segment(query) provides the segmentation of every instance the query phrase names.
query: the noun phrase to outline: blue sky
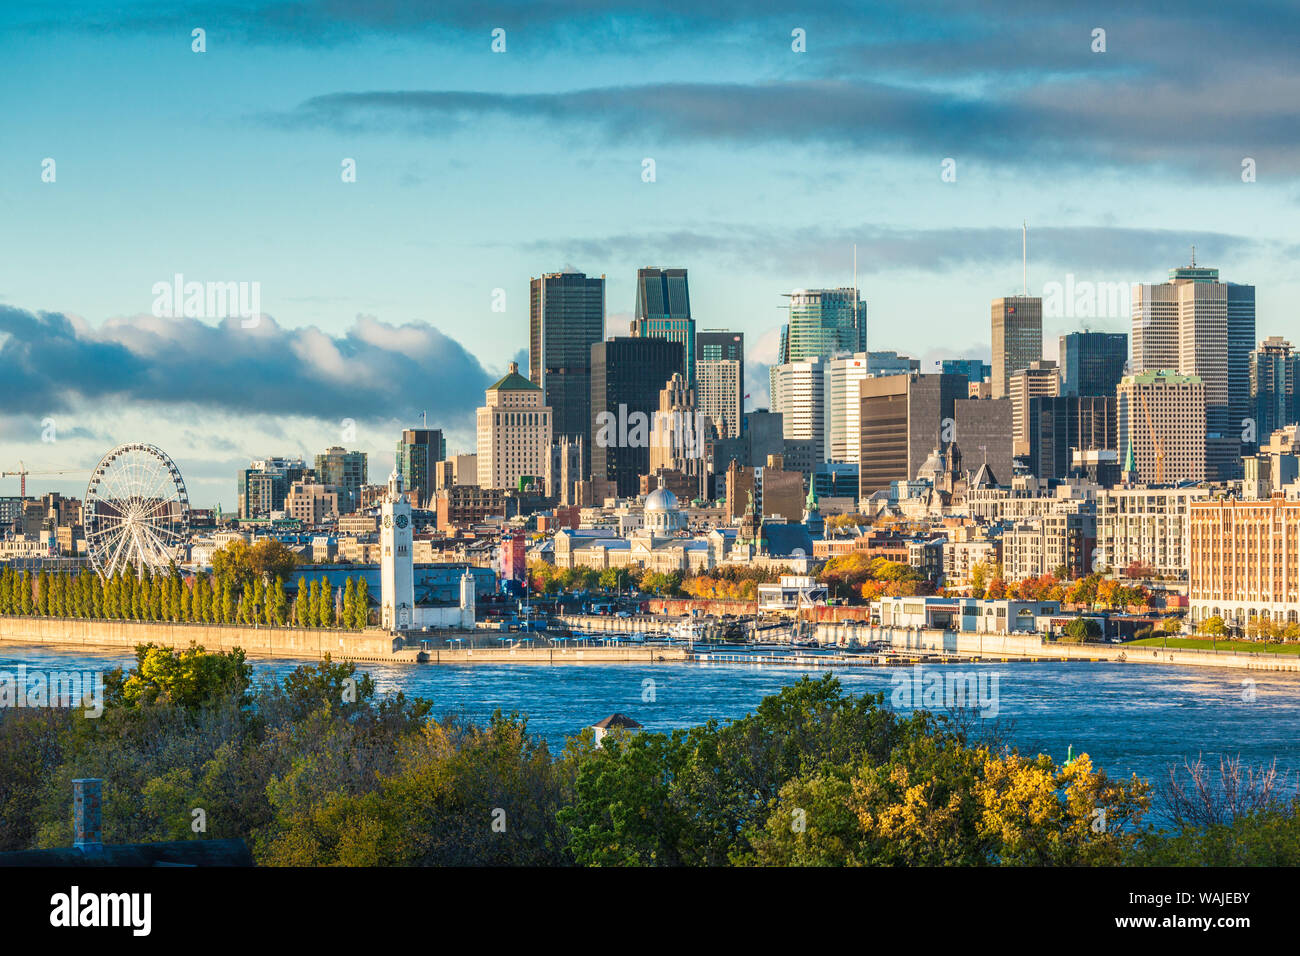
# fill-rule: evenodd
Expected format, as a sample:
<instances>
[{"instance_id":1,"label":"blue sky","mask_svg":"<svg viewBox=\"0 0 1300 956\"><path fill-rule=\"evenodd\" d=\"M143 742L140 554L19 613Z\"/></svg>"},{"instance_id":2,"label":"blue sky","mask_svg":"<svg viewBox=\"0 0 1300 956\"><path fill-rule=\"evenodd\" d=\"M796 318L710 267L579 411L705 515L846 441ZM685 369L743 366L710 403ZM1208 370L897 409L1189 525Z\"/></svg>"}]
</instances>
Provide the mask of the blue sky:
<instances>
[{"instance_id":1,"label":"blue sky","mask_svg":"<svg viewBox=\"0 0 1300 956\"><path fill-rule=\"evenodd\" d=\"M197 503L234 505L234 470L251 456L313 452L338 441L349 418L379 480L388 472L395 432L425 412L467 451L481 389L526 347L528 277L568 267L608 276L609 335L625 331L638 266L686 266L698 325L745 330L752 358L749 389L760 401L788 290L850 282L855 241L872 346L923 357L988 355L988 300L1020 289L1020 221L1029 221L1031 293L1056 280L1157 281L1189 254L1258 289L1259 334L1298 335L1295 219L1300 209L1298 11L1288 3L1066 4L999 3L873 4L669 3L336 3L74 4L0 11L0 352L0 445L33 468L86 468L117 441L154 440L176 457ZM189 280L260 282L263 325L153 317L153 285L179 272ZM85 481L33 481L33 486L80 493ZM1128 331L1125 317L1099 317L1091 327ZM191 52L192 28L206 29L207 53ZM356 159L357 182L340 181L343 159ZM792 29L806 30L806 54L791 51ZM1242 158L1256 160L1257 181L1242 183ZM506 30L506 53L490 51L495 27ZM43 159L56 160L56 182L41 182ZM941 162L956 159L956 182L941 181ZM1106 52L1091 51L1095 27L1106 29ZM1076 321L1047 320L1049 341ZM656 161L656 182L640 178L645 157ZM496 288L506 289L505 312L491 310Z\"/></svg>"}]
</instances>

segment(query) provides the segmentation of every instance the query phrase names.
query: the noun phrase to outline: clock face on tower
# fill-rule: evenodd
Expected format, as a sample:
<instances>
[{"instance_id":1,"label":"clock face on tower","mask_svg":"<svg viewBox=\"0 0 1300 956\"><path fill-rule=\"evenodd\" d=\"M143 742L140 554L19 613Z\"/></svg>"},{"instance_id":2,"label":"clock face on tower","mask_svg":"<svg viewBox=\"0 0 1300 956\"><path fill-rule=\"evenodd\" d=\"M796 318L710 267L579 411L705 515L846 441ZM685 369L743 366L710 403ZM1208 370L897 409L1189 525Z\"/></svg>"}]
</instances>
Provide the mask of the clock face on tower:
<instances>
[{"instance_id":1,"label":"clock face on tower","mask_svg":"<svg viewBox=\"0 0 1300 956\"><path fill-rule=\"evenodd\" d=\"M409 522L409 518L404 514L400 514L395 517L396 526L399 528L406 528Z\"/></svg>"},{"instance_id":2,"label":"clock face on tower","mask_svg":"<svg viewBox=\"0 0 1300 956\"><path fill-rule=\"evenodd\" d=\"M383 523L386 528L392 526L392 515L385 515L383 519Z\"/></svg>"}]
</instances>

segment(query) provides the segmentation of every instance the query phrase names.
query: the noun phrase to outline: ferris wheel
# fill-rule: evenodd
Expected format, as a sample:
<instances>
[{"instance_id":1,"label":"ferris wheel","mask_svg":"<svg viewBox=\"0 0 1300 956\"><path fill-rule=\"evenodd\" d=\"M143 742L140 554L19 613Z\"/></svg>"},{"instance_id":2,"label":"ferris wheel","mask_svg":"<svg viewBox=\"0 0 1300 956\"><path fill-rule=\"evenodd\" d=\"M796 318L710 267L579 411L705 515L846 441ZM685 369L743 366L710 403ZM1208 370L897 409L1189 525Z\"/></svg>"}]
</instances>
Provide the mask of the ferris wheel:
<instances>
[{"instance_id":1,"label":"ferris wheel","mask_svg":"<svg viewBox=\"0 0 1300 956\"><path fill-rule=\"evenodd\" d=\"M166 568L174 561L180 563L188 535L189 507L188 494L181 474L169 456L156 446L145 443L129 443L118 446L104 456L93 472L86 492L83 516L88 555L92 565L103 579L132 566L138 574L147 568L153 571Z\"/></svg>"}]
</instances>

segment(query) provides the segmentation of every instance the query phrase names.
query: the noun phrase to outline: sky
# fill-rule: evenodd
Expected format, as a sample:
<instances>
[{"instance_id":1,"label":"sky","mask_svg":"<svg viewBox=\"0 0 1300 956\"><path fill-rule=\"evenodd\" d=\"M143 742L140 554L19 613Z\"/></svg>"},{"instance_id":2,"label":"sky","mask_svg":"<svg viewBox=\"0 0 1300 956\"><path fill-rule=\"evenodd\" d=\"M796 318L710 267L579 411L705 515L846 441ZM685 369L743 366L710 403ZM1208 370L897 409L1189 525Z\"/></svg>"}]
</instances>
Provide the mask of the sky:
<instances>
[{"instance_id":1,"label":"sky","mask_svg":"<svg viewBox=\"0 0 1300 956\"><path fill-rule=\"evenodd\" d=\"M638 266L687 267L696 326L746 332L750 405L762 407L789 290L852 284L855 243L870 347L917 355L927 371L942 357L989 357L989 300L1022 290L1022 223L1027 223L1029 293L1057 284L1156 282L1191 257L1257 289L1257 334L1297 338L1300 146L1300 8L1288 2L1034 3L1019 0L879 3L659 2L422 3L398 1L71 3L0 7L0 470L71 471L29 479L29 491L80 495L98 458L122 441L153 441L177 461L195 506L236 507L235 473L254 457L314 454L335 443L370 452L370 480L385 480L399 431L422 420L447 431L449 451L472 451L474 410L511 360L527 370L528 278L568 268L607 277L607 335L627 333ZM182 282L257 284L260 318L159 314L159 287ZM1081 328L1128 332L1128 314L1045 317L1046 357L1061 333ZM17 494L17 478L1 478L0 494Z\"/></svg>"}]
</instances>

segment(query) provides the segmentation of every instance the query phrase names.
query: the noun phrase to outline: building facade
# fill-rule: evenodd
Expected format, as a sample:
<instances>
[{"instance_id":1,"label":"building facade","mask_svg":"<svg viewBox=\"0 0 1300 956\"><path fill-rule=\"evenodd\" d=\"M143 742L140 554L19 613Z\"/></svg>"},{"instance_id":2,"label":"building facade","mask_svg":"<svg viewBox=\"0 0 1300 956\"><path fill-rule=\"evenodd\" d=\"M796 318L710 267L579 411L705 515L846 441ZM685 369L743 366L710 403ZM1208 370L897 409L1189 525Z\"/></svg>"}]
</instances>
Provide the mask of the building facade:
<instances>
[{"instance_id":1,"label":"building facade","mask_svg":"<svg viewBox=\"0 0 1300 956\"><path fill-rule=\"evenodd\" d=\"M620 497L631 497L637 493L640 476L649 472L649 434L650 418L658 408L659 394L675 373L684 374L684 345L663 337L616 337L592 346L592 444L590 448L593 485L603 484Z\"/></svg>"},{"instance_id":2,"label":"building facade","mask_svg":"<svg viewBox=\"0 0 1300 956\"><path fill-rule=\"evenodd\" d=\"M554 435L580 439L590 445L590 347L604 338L605 276L589 277L579 271L543 274L530 280L530 329L529 380L542 389L542 404L552 409Z\"/></svg>"},{"instance_id":3,"label":"building facade","mask_svg":"<svg viewBox=\"0 0 1300 956\"><path fill-rule=\"evenodd\" d=\"M1203 480L1207 478L1205 411L1205 387L1199 378L1165 371L1147 371L1124 377L1117 389L1117 421L1119 449L1128 464L1130 458L1139 483L1159 483Z\"/></svg>"},{"instance_id":4,"label":"building facade","mask_svg":"<svg viewBox=\"0 0 1300 956\"><path fill-rule=\"evenodd\" d=\"M519 488L522 480L533 479L539 484L546 484L551 473L552 409L544 405L542 388L519 374L517 363L511 362L506 375L486 390L485 405L477 409L477 457L478 485L487 488Z\"/></svg>"},{"instance_id":5,"label":"building facade","mask_svg":"<svg viewBox=\"0 0 1300 956\"><path fill-rule=\"evenodd\" d=\"M1230 498L1193 502L1189 510L1189 613L1191 621L1199 624L1211 617L1220 617L1234 626L1247 628L1252 620L1286 624L1300 622L1300 502L1276 496L1262 501L1246 501Z\"/></svg>"},{"instance_id":6,"label":"building facade","mask_svg":"<svg viewBox=\"0 0 1300 956\"><path fill-rule=\"evenodd\" d=\"M683 373L691 387L695 386L696 338L695 322L691 313L686 269L641 268L637 273L637 292L634 318L631 324L631 335L638 338L660 338L680 344L683 350Z\"/></svg>"},{"instance_id":7,"label":"building facade","mask_svg":"<svg viewBox=\"0 0 1300 956\"><path fill-rule=\"evenodd\" d=\"M1008 397L1012 373L1042 359L1042 298L1028 296L1010 296L994 299L991 304L992 348L991 390L993 399Z\"/></svg>"},{"instance_id":8,"label":"building facade","mask_svg":"<svg viewBox=\"0 0 1300 956\"><path fill-rule=\"evenodd\" d=\"M867 306L855 288L799 289L789 293L789 322L782 327L777 364L800 362L813 358L825 359L839 352L865 352L867 348Z\"/></svg>"}]
</instances>

